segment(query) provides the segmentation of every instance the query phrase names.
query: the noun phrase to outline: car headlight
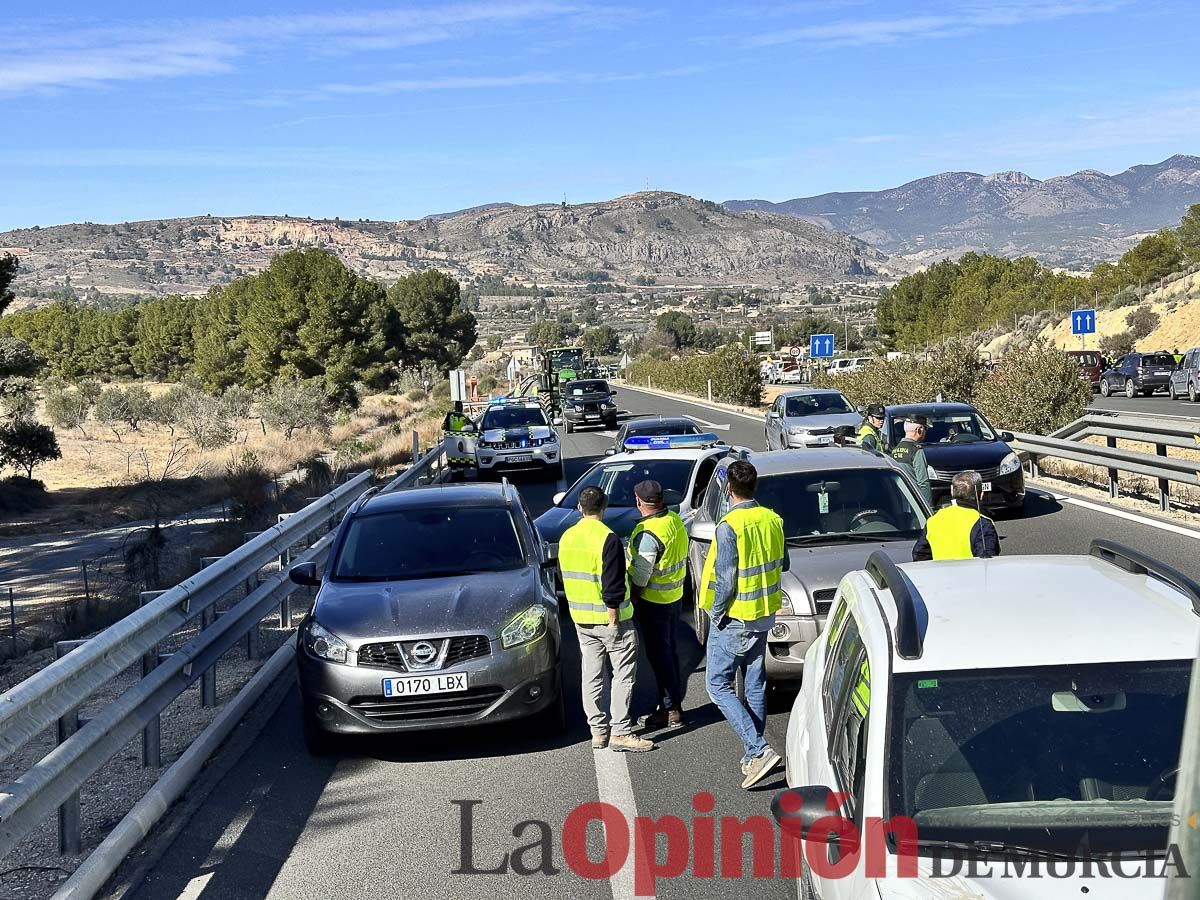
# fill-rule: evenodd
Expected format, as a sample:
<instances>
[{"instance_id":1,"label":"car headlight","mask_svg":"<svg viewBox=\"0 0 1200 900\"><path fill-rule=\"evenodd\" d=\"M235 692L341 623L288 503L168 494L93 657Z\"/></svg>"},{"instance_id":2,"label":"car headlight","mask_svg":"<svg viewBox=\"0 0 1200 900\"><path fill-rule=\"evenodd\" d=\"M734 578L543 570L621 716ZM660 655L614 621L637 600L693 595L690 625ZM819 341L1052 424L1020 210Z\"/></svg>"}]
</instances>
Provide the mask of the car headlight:
<instances>
[{"instance_id":1,"label":"car headlight","mask_svg":"<svg viewBox=\"0 0 1200 900\"><path fill-rule=\"evenodd\" d=\"M501 646L506 649L521 645L535 640L544 634L546 629L546 611L544 607L535 605L519 613L503 630L501 634Z\"/></svg>"},{"instance_id":2,"label":"car headlight","mask_svg":"<svg viewBox=\"0 0 1200 900\"><path fill-rule=\"evenodd\" d=\"M781 607L779 611L789 613L793 612L793 610L790 596L787 592L781 590Z\"/></svg>"},{"instance_id":3,"label":"car headlight","mask_svg":"<svg viewBox=\"0 0 1200 900\"><path fill-rule=\"evenodd\" d=\"M340 638L319 624L316 620L312 619L309 623L304 636L305 646L309 652L320 658L339 663L347 662L348 645Z\"/></svg>"},{"instance_id":4,"label":"car headlight","mask_svg":"<svg viewBox=\"0 0 1200 900\"><path fill-rule=\"evenodd\" d=\"M789 434L797 436L804 436L808 434L808 430L801 426L791 426L787 429Z\"/></svg>"},{"instance_id":5,"label":"car headlight","mask_svg":"<svg viewBox=\"0 0 1200 900\"><path fill-rule=\"evenodd\" d=\"M1007 475L1018 471L1021 467L1021 461L1015 452L1010 452L1002 461L999 466L998 471L998 475Z\"/></svg>"}]
</instances>

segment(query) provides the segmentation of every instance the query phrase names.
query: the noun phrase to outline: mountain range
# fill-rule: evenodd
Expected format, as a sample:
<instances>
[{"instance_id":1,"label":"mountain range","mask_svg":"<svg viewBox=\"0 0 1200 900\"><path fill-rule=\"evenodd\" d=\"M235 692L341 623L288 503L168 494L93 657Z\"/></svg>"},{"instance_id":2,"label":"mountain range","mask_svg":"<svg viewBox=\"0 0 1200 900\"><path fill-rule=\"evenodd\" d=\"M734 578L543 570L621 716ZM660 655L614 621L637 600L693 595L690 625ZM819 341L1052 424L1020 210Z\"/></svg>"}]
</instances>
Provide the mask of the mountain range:
<instances>
[{"instance_id":1,"label":"mountain range","mask_svg":"<svg viewBox=\"0 0 1200 900\"><path fill-rule=\"evenodd\" d=\"M486 276L544 284L595 280L599 270L615 283L787 285L824 282L888 271L888 259L861 241L787 214L757 211L733 212L713 202L656 190L596 203L536 205L493 204L413 221L319 220L279 216L197 217L104 225L90 223L28 228L0 233L0 252L13 252L22 260L14 291L26 303L47 299L69 285L74 293L133 294L197 293L265 268L274 254L293 248L323 247L339 255L354 271L387 281L422 269L437 268L463 279Z\"/></svg>"},{"instance_id":2,"label":"mountain range","mask_svg":"<svg viewBox=\"0 0 1200 900\"><path fill-rule=\"evenodd\" d=\"M945 172L881 191L839 192L777 202L762 200L730 200L723 205L730 210L784 213L854 236L887 253L924 260L982 249L1007 256L1031 255L1053 265L1080 269L1119 255L1146 232L1177 224L1189 205L1200 202L1200 156L1175 155L1157 164L1135 166L1112 176L1093 169L1041 180L1013 171L983 175L971 172Z\"/></svg>"}]
</instances>

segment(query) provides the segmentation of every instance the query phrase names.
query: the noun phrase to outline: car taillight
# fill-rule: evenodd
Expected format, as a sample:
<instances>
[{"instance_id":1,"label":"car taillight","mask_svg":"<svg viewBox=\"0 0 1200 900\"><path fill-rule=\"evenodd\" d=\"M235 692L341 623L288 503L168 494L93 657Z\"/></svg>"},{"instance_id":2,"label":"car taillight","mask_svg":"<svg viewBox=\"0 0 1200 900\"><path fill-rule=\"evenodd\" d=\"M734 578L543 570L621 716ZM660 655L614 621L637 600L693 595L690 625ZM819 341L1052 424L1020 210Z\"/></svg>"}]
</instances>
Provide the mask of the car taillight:
<instances>
[{"instance_id":1,"label":"car taillight","mask_svg":"<svg viewBox=\"0 0 1200 900\"><path fill-rule=\"evenodd\" d=\"M1143 366L1139 365L1136 370L1138 375L1143 374L1144 370Z\"/></svg>"}]
</instances>

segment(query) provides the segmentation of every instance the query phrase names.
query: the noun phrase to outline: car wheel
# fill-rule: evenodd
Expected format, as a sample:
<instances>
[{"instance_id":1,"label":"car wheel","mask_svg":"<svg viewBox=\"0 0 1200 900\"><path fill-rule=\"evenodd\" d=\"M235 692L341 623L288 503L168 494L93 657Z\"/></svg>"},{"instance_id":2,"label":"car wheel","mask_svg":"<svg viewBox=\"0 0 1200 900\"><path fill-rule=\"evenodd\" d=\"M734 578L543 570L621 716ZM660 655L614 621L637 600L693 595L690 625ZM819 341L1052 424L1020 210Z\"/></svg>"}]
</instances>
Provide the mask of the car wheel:
<instances>
[{"instance_id":1,"label":"car wheel","mask_svg":"<svg viewBox=\"0 0 1200 900\"><path fill-rule=\"evenodd\" d=\"M1134 383L1131 379L1126 381L1124 391L1126 398L1132 399L1138 394Z\"/></svg>"},{"instance_id":2,"label":"car wheel","mask_svg":"<svg viewBox=\"0 0 1200 900\"><path fill-rule=\"evenodd\" d=\"M569 421L564 420L564 429L565 433L569 435L573 433L574 429L573 424Z\"/></svg>"},{"instance_id":3,"label":"car wheel","mask_svg":"<svg viewBox=\"0 0 1200 900\"><path fill-rule=\"evenodd\" d=\"M1099 393L1104 397L1110 396L1110 386L1107 379L1102 379L1099 386Z\"/></svg>"},{"instance_id":4,"label":"car wheel","mask_svg":"<svg viewBox=\"0 0 1200 900\"><path fill-rule=\"evenodd\" d=\"M310 755L317 757L327 756L335 750L334 736L320 725L315 713L307 702L302 700L302 710L303 738L305 746Z\"/></svg>"},{"instance_id":5,"label":"car wheel","mask_svg":"<svg viewBox=\"0 0 1200 900\"><path fill-rule=\"evenodd\" d=\"M1169 399L1173 400L1177 400L1178 398L1173 380L1168 381L1168 393Z\"/></svg>"},{"instance_id":6,"label":"car wheel","mask_svg":"<svg viewBox=\"0 0 1200 900\"><path fill-rule=\"evenodd\" d=\"M557 697L553 702L538 714L540 730L543 733L556 736L565 733L567 726L565 694L562 687L561 673L557 680Z\"/></svg>"},{"instance_id":7,"label":"car wheel","mask_svg":"<svg viewBox=\"0 0 1200 900\"><path fill-rule=\"evenodd\" d=\"M693 580L691 575L690 566L685 571L684 587L681 608L686 609L696 607L696 600Z\"/></svg>"},{"instance_id":8,"label":"car wheel","mask_svg":"<svg viewBox=\"0 0 1200 900\"><path fill-rule=\"evenodd\" d=\"M694 608L694 622L697 639L703 649L706 645L711 623L708 613L700 607L698 602Z\"/></svg>"},{"instance_id":9,"label":"car wheel","mask_svg":"<svg viewBox=\"0 0 1200 900\"><path fill-rule=\"evenodd\" d=\"M1189 401L1193 403L1197 402L1197 392L1195 383L1190 383L1188 389L1188 397Z\"/></svg>"}]
</instances>

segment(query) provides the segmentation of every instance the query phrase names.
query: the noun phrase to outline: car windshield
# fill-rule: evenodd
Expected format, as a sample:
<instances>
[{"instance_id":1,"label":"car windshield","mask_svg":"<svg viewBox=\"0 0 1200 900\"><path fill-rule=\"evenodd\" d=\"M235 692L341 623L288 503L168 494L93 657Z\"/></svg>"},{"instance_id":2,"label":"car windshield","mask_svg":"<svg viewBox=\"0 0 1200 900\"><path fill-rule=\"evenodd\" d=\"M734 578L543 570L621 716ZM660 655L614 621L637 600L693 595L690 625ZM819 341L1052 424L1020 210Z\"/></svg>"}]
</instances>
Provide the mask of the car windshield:
<instances>
[{"instance_id":1,"label":"car windshield","mask_svg":"<svg viewBox=\"0 0 1200 900\"><path fill-rule=\"evenodd\" d=\"M584 357L582 349L571 348L548 351L547 355L551 366L555 371L566 368L577 369L582 367Z\"/></svg>"},{"instance_id":2,"label":"car windshield","mask_svg":"<svg viewBox=\"0 0 1200 900\"><path fill-rule=\"evenodd\" d=\"M1099 365L1100 359L1098 353L1087 351L1089 352L1076 352L1072 354L1077 363L1081 366L1088 367Z\"/></svg>"},{"instance_id":3,"label":"car windshield","mask_svg":"<svg viewBox=\"0 0 1200 900\"><path fill-rule=\"evenodd\" d=\"M1165 366L1174 367L1176 363L1173 355L1164 353L1159 353L1155 354L1143 354L1141 365L1158 367Z\"/></svg>"},{"instance_id":4,"label":"car windshield","mask_svg":"<svg viewBox=\"0 0 1200 900\"><path fill-rule=\"evenodd\" d=\"M952 443L960 443L997 440L998 436L990 424L974 411L934 412L925 414L929 427L924 444ZM892 445L904 439L903 417L898 416L891 421Z\"/></svg>"},{"instance_id":5,"label":"car windshield","mask_svg":"<svg viewBox=\"0 0 1200 900\"><path fill-rule=\"evenodd\" d=\"M574 397L600 393L608 394L609 390L608 384L602 380L589 380L587 381L581 381L569 382L564 389L564 395Z\"/></svg>"},{"instance_id":6,"label":"car windshield","mask_svg":"<svg viewBox=\"0 0 1200 900\"><path fill-rule=\"evenodd\" d=\"M921 839L950 841L1001 840L1025 846L1069 852L1083 844L1097 852L1163 848L1167 844L1187 699L1191 661L1159 663L1127 663L1027 669L975 670L894 675L888 776L889 816L906 815L915 821Z\"/></svg>"},{"instance_id":7,"label":"car windshield","mask_svg":"<svg viewBox=\"0 0 1200 900\"><path fill-rule=\"evenodd\" d=\"M814 543L841 536L872 535L881 540L916 539L925 526L925 516L913 493L899 474L891 468L865 468L814 472L797 472L763 476L758 483L756 498L760 504L773 510L783 518L785 537L792 543Z\"/></svg>"},{"instance_id":8,"label":"car windshield","mask_svg":"<svg viewBox=\"0 0 1200 900\"><path fill-rule=\"evenodd\" d=\"M524 556L511 515L503 508L450 506L404 509L356 517L350 522L331 575L333 581L385 581L440 577L510 570L524 565Z\"/></svg>"},{"instance_id":9,"label":"car windshield","mask_svg":"<svg viewBox=\"0 0 1200 900\"><path fill-rule=\"evenodd\" d=\"M548 425L548 421L541 407L493 407L486 412L481 426L482 430L507 429L542 425Z\"/></svg>"},{"instance_id":10,"label":"car windshield","mask_svg":"<svg viewBox=\"0 0 1200 900\"><path fill-rule=\"evenodd\" d=\"M606 493L610 507L635 507L633 488L643 480L654 480L660 483L665 493L670 492L681 498L686 490L695 461L686 459L649 459L644 461L634 460L616 461L599 465L588 472L569 490L560 506L570 509L577 507L579 493L584 487L597 486Z\"/></svg>"},{"instance_id":11,"label":"car windshield","mask_svg":"<svg viewBox=\"0 0 1200 900\"><path fill-rule=\"evenodd\" d=\"M678 421L656 422L641 424L630 424L627 430L626 437L633 437L683 435L691 435L703 433L697 425L689 420L682 420Z\"/></svg>"},{"instance_id":12,"label":"car windshield","mask_svg":"<svg viewBox=\"0 0 1200 900\"><path fill-rule=\"evenodd\" d=\"M839 393L831 394L809 394L793 396L786 398L784 414L786 418L793 418L818 415L853 413L853 408L845 397Z\"/></svg>"}]
</instances>

